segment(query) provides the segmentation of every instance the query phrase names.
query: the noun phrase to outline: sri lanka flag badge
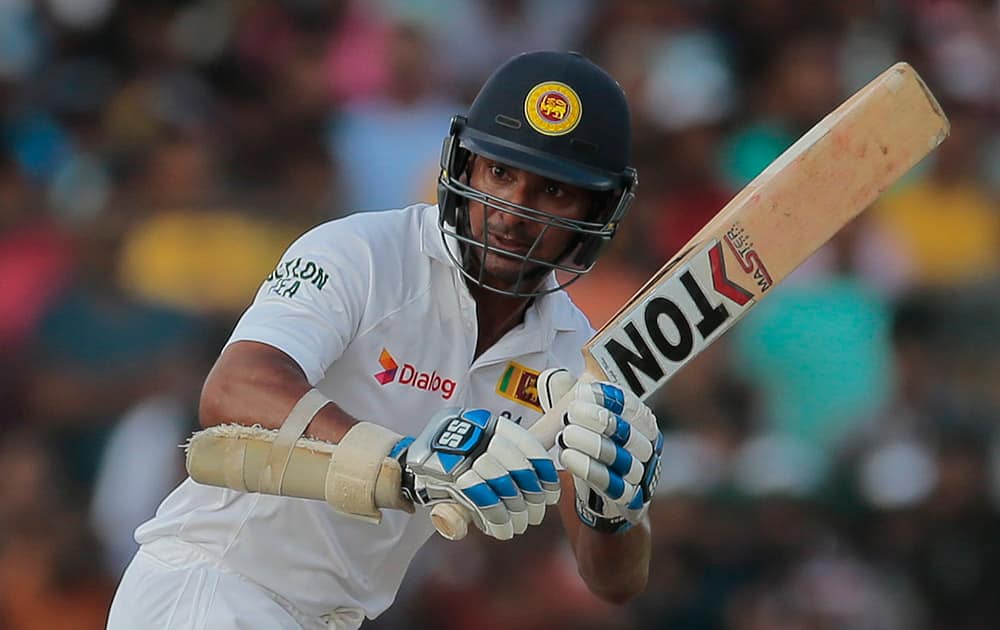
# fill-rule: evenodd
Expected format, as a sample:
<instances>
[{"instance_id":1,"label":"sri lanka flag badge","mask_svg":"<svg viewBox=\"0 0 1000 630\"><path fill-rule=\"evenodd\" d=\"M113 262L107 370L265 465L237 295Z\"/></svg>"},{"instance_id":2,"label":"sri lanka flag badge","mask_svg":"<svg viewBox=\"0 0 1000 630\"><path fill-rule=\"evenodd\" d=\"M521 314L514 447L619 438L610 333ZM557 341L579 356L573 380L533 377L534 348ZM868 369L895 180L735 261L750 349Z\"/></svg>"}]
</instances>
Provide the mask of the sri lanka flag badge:
<instances>
[{"instance_id":1,"label":"sri lanka flag badge","mask_svg":"<svg viewBox=\"0 0 1000 630\"><path fill-rule=\"evenodd\" d=\"M496 387L496 393L503 397L541 412L542 410L538 399L537 383L539 372L515 362L509 362L501 375Z\"/></svg>"}]
</instances>

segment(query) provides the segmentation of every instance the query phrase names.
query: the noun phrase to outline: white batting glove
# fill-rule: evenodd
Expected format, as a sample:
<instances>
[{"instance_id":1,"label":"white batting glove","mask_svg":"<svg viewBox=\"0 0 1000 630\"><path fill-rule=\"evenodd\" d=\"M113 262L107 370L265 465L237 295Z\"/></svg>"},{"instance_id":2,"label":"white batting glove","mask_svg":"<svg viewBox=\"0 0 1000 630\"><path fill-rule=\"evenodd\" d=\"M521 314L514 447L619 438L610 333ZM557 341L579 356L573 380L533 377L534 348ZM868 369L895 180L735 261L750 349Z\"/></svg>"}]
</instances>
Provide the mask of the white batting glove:
<instances>
[{"instance_id":1,"label":"white batting glove","mask_svg":"<svg viewBox=\"0 0 1000 630\"><path fill-rule=\"evenodd\" d=\"M541 407L546 411L568 393L573 397L563 418L564 428L556 438L561 450L558 461L574 476L577 513L584 524L602 532L622 532L643 520L653 496L660 472L660 456L663 446L663 438L652 411L635 396L610 383L598 382L576 384L567 370L560 368L545 370L538 378L538 390Z\"/></svg>"},{"instance_id":2,"label":"white batting glove","mask_svg":"<svg viewBox=\"0 0 1000 630\"><path fill-rule=\"evenodd\" d=\"M456 501L472 512L475 525L487 535L504 541L525 532L528 526L542 523L547 505L558 503L560 487L555 465L540 442L525 429L505 418L496 416L484 409L446 408L434 415L418 437L404 439L390 455L399 458L403 468L403 493L416 504L429 505L445 501Z\"/></svg>"}]
</instances>

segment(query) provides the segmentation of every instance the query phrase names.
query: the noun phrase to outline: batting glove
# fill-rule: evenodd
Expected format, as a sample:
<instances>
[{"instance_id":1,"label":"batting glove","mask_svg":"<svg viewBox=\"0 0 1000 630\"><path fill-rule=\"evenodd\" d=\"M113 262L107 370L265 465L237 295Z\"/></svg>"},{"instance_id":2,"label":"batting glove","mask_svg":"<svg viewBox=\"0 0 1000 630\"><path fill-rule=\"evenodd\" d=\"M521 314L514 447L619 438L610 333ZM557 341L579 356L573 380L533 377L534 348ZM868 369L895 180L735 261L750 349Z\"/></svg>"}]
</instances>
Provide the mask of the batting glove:
<instances>
[{"instance_id":1,"label":"batting glove","mask_svg":"<svg viewBox=\"0 0 1000 630\"><path fill-rule=\"evenodd\" d=\"M528 526L541 523L547 506L558 502L560 487L555 465L540 442L525 429L505 418L496 416L484 409L447 408L437 413L417 437L403 439L390 455L398 457L403 469L403 494L414 503L427 506L446 501L455 501L472 512L474 524L487 535L504 541L525 532Z\"/></svg>"},{"instance_id":2,"label":"batting glove","mask_svg":"<svg viewBox=\"0 0 1000 630\"><path fill-rule=\"evenodd\" d=\"M581 521L589 527L605 532L623 532L644 518L658 482L663 439L652 411L635 396L610 383L604 382L578 383L564 368L546 370L538 378L539 400L545 412L567 394L573 397L563 418L564 429L556 437L561 450L558 460L573 476L576 493L576 508Z\"/></svg>"}]
</instances>

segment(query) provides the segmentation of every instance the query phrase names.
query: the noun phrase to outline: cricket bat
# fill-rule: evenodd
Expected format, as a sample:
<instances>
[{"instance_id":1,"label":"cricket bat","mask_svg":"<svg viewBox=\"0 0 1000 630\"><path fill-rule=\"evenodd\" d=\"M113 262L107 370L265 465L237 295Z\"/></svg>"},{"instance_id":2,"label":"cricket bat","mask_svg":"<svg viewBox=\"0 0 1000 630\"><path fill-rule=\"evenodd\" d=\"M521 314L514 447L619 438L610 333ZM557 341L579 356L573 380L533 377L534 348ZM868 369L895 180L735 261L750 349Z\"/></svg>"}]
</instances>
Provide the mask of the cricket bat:
<instances>
[{"instance_id":1,"label":"cricket bat","mask_svg":"<svg viewBox=\"0 0 1000 630\"><path fill-rule=\"evenodd\" d=\"M748 184L630 299L584 346L585 371L580 380L611 381L645 400L694 357L720 337L804 261L875 200L888 187L943 141L949 132L949 123L932 93L910 65L897 62L820 121ZM430 514L437 530L449 540L465 537L470 515L457 504L438 504ZM568 400L563 399L529 429L548 449L554 444Z\"/></svg>"}]
</instances>

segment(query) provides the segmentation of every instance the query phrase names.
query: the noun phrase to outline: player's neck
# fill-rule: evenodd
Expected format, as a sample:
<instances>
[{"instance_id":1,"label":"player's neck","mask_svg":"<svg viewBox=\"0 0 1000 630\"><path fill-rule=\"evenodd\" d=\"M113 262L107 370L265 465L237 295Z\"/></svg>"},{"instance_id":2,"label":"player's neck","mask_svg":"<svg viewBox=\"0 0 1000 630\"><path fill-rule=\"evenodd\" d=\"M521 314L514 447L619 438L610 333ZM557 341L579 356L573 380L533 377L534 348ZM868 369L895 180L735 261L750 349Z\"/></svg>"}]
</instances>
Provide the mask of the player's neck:
<instances>
[{"instance_id":1,"label":"player's neck","mask_svg":"<svg viewBox=\"0 0 1000 630\"><path fill-rule=\"evenodd\" d=\"M524 314L534 298L508 296L496 293L470 283L470 292L476 302L477 324L477 342L475 354L477 358L494 345L508 332L524 321Z\"/></svg>"}]
</instances>

